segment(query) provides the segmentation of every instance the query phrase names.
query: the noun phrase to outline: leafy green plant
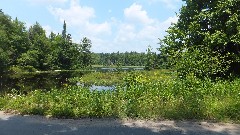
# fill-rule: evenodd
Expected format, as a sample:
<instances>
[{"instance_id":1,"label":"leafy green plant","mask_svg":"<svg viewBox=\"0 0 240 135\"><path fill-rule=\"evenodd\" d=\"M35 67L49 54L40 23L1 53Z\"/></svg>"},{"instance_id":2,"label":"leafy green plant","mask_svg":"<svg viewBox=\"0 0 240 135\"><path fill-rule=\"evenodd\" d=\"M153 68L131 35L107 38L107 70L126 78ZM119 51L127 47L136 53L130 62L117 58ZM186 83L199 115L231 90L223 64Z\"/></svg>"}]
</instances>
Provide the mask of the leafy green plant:
<instances>
[{"instance_id":1,"label":"leafy green plant","mask_svg":"<svg viewBox=\"0 0 240 135\"><path fill-rule=\"evenodd\" d=\"M240 96L239 91L240 83L240 79L235 79L231 81L227 80L223 80L199 79L193 74L187 75L185 79L169 77L169 72L167 75L158 71L152 71L148 72L128 73L121 85L116 85L115 90L110 91L92 91L85 87L79 86L67 86L61 89L57 89L55 88L49 91L36 90L26 94L15 92L0 97L1 104L0 105L3 110L16 110L24 114L32 114L49 115L54 117L69 118L96 117L112 117L125 118L129 117L134 118L149 119L157 119L161 118L172 119L190 119L207 120L230 121L239 122L240 120L239 108ZM155 73L156 76L162 76L157 80L153 77Z\"/></svg>"},{"instance_id":2,"label":"leafy green plant","mask_svg":"<svg viewBox=\"0 0 240 135\"><path fill-rule=\"evenodd\" d=\"M178 22L174 24L167 30L168 34L161 42L160 52L168 56L169 60L173 67L178 71L180 76L185 77L189 73L194 73L198 77L202 78L209 77L214 78L223 77L227 78L232 75L235 76L239 76L240 71L239 69L240 65L239 56L240 49L239 36L239 25L240 12L237 7L240 3L239 1L226 0L222 1L203 1L200 3L197 1L186 0L186 3L180 10Z\"/></svg>"}]
</instances>

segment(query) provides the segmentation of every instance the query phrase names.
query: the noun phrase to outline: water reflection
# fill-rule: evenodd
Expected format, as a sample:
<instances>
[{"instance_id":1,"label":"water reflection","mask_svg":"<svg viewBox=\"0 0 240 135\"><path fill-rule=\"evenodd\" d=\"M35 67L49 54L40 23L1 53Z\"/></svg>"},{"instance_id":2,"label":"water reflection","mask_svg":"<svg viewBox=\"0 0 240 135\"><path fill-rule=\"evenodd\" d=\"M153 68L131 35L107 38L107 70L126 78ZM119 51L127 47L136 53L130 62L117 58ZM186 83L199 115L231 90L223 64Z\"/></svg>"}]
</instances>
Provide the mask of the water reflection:
<instances>
[{"instance_id":1,"label":"water reflection","mask_svg":"<svg viewBox=\"0 0 240 135\"><path fill-rule=\"evenodd\" d=\"M102 91L113 90L116 88L113 86L101 86L93 85L88 88L93 91L93 90Z\"/></svg>"},{"instance_id":2,"label":"water reflection","mask_svg":"<svg viewBox=\"0 0 240 135\"><path fill-rule=\"evenodd\" d=\"M36 72L22 73L2 74L0 76L0 93L3 92L12 91L10 90L14 89L21 92L26 92L38 89L46 90L47 91L52 89L53 88L60 88L68 85L69 84L71 85L69 81L67 80L70 78L77 77L81 77L83 74L96 71L103 72L116 71L120 69L114 68L103 67L101 68L97 68L93 70L85 71L75 71L77 70L69 71L65 71L59 70L44 72ZM91 90L97 90L101 91L106 90L114 90L114 86L101 86L93 85L88 88ZM127 67L123 67L125 68L120 68L121 71L142 70L144 69L141 67L132 67L134 68ZM77 85L81 85L83 84L78 83L77 84Z\"/></svg>"},{"instance_id":3,"label":"water reflection","mask_svg":"<svg viewBox=\"0 0 240 135\"><path fill-rule=\"evenodd\" d=\"M11 74L7 76L1 77L0 84L0 92L4 92L9 91L13 89L24 92L30 91L38 89L46 90L50 90L53 88L59 88L64 86L64 85L69 83L68 80L68 78L76 77L80 77L84 74L83 73L82 71L52 71L50 72L37 72L25 73L21 73Z\"/></svg>"},{"instance_id":4,"label":"water reflection","mask_svg":"<svg viewBox=\"0 0 240 135\"><path fill-rule=\"evenodd\" d=\"M111 72L120 71L118 70L123 71L129 71L140 70L144 70L144 67L123 67L119 68L109 67L102 67L100 68L95 68L96 71L105 72Z\"/></svg>"},{"instance_id":5,"label":"water reflection","mask_svg":"<svg viewBox=\"0 0 240 135\"><path fill-rule=\"evenodd\" d=\"M103 91L114 90L115 88L115 86L111 86L97 85L92 85L88 86L83 84L84 83L77 82L76 84L77 86L86 87L90 89L88 90L95 91L93 90L99 91Z\"/></svg>"}]
</instances>

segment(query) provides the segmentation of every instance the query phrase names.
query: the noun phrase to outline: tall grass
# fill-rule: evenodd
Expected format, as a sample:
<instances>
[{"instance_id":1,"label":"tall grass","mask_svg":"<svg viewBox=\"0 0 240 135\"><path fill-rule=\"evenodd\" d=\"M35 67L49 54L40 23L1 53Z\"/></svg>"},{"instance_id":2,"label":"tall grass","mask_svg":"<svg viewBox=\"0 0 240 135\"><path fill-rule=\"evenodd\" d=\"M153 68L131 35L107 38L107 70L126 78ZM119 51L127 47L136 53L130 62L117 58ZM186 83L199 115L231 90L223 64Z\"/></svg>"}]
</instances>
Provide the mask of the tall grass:
<instances>
[{"instance_id":1,"label":"tall grass","mask_svg":"<svg viewBox=\"0 0 240 135\"><path fill-rule=\"evenodd\" d=\"M229 121L240 122L240 79L236 79L230 82L226 80L212 81L208 79L200 80L193 76L189 76L184 80L163 76L159 80L151 79L147 74L131 73L124 78L124 83L115 87L115 91L90 91L89 89L79 86L69 86L60 90L56 89L46 92L39 90L32 91L26 95L13 93L0 98L2 105L4 110L17 110L24 114L30 114L51 115L55 117L73 118L90 117L111 117L124 118L128 117L135 118L144 118L157 119L161 118L170 119L191 119L206 120Z\"/></svg>"}]
</instances>

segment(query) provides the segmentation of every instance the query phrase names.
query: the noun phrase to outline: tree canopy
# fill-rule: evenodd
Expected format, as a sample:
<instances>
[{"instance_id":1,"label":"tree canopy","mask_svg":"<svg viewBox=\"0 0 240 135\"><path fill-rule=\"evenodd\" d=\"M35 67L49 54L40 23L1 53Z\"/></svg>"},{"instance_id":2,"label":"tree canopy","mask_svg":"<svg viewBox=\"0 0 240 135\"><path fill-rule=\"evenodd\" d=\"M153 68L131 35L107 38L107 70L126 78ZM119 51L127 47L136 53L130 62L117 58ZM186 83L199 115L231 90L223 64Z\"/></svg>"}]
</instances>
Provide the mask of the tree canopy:
<instances>
[{"instance_id":1,"label":"tree canopy","mask_svg":"<svg viewBox=\"0 0 240 135\"><path fill-rule=\"evenodd\" d=\"M205 77L226 77L230 75L240 75L240 61L239 57L240 49L240 1L234 0L206 0L202 1L196 0L184 0L186 3L180 10L178 17L178 22L174 24L167 30L168 34L161 42L161 52L168 55L172 64L174 65L178 72L180 76L185 76L190 73L202 78Z\"/></svg>"},{"instance_id":2,"label":"tree canopy","mask_svg":"<svg viewBox=\"0 0 240 135\"><path fill-rule=\"evenodd\" d=\"M87 46L87 52L83 52L79 51L79 47L83 44L81 43L73 43L71 38L71 34L67 34L67 25L65 21L64 21L62 34L54 34L53 32L47 37L45 31L39 23L37 22L31 26L28 30L24 23L18 20L17 18L13 20L10 16L6 15L1 9L0 12L0 70L0 74L11 71L34 71L38 70L42 71L51 70L61 69L65 70L78 69L86 67L91 65L91 57L85 57L85 55L91 54L90 50L91 46ZM85 59L85 61L81 61L81 59Z\"/></svg>"}]
</instances>

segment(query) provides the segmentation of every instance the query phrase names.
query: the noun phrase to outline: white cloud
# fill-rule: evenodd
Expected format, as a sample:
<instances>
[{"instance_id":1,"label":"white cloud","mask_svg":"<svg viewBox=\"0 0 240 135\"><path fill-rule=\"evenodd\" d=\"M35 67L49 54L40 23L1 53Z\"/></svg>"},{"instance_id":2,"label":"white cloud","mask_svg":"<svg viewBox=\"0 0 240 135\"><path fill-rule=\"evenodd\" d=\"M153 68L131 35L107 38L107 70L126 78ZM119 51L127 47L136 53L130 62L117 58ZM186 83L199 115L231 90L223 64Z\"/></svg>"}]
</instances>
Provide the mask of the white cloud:
<instances>
[{"instance_id":1,"label":"white cloud","mask_svg":"<svg viewBox=\"0 0 240 135\"><path fill-rule=\"evenodd\" d=\"M134 40L137 34L135 31L135 27L131 24L129 24L123 23L122 25L121 23L118 29L118 32L114 40L115 44L116 43L122 42L121 43L125 42L129 42L130 40Z\"/></svg>"},{"instance_id":2,"label":"white cloud","mask_svg":"<svg viewBox=\"0 0 240 135\"><path fill-rule=\"evenodd\" d=\"M146 11L142 9L142 6L138 4L135 3L133 4L128 8L127 7L124 11L124 14L127 20L132 22L137 23L139 22L143 24L151 24L153 21L153 19L149 18Z\"/></svg>"},{"instance_id":3,"label":"white cloud","mask_svg":"<svg viewBox=\"0 0 240 135\"><path fill-rule=\"evenodd\" d=\"M94 23L88 23L90 22L86 23L86 30L88 33L92 33L94 35L102 34L103 33L107 34L111 34L111 28L110 26L111 24L107 22L101 23L100 24Z\"/></svg>"},{"instance_id":4,"label":"white cloud","mask_svg":"<svg viewBox=\"0 0 240 135\"><path fill-rule=\"evenodd\" d=\"M124 22L120 22L117 34L114 40L115 43L122 42L126 43L133 42L133 41L137 44L141 45L144 43L137 43L140 41L149 41L155 39L157 35L158 36L161 31L158 25L160 25L158 21L158 20L151 18L148 16L147 11L143 10L141 5L134 3L129 7L125 9L124 10L124 15L126 19L126 21ZM139 23L143 25L138 25Z\"/></svg>"},{"instance_id":5,"label":"white cloud","mask_svg":"<svg viewBox=\"0 0 240 135\"><path fill-rule=\"evenodd\" d=\"M62 23L65 19L71 25L75 25L83 24L89 21L89 19L93 18L95 13L94 9L90 7L83 7L79 5L76 1L72 0L71 3L70 7L69 9L55 8L51 7L50 10L53 15L60 19L60 20Z\"/></svg>"},{"instance_id":6,"label":"white cloud","mask_svg":"<svg viewBox=\"0 0 240 135\"><path fill-rule=\"evenodd\" d=\"M88 37L90 38L92 42L92 46L91 51L96 52L101 52L99 53L104 52L113 52L116 48L114 44L112 44L110 40L107 40L99 37L93 36L95 37Z\"/></svg>"},{"instance_id":7,"label":"white cloud","mask_svg":"<svg viewBox=\"0 0 240 135\"><path fill-rule=\"evenodd\" d=\"M169 28L172 23L177 23L178 19L178 17L176 16L172 17L170 17L166 20L164 22L163 21L161 25L162 25L165 30L166 28L167 30L168 26Z\"/></svg>"},{"instance_id":8,"label":"white cloud","mask_svg":"<svg viewBox=\"0 0 240 135\"><path fill-rule=\"evenodd\" d=\"M47 25L41 27L45 30L46 34L46 36L48 36L52 33L50 32L57 33L55 30L53 30L51 26Z\"/></svg>"},{"instance_id":9,"label":"white cloud","mask_svg":"<svg viewBox=\"0 0 240 135\"><path fill-rule=\"evenodd\" d=\"M167 18L165 21L161 22L158 19L152 18L147 15L147 11L143 10L141 5L138 5L134 3L134 4L124 10L124 14L126 18L130 18L123 22L119 22L118 25L119 25L117 33L114 39L114 44L118 44L123 47L124 47L125 43L132 46L125 46L125 47L140 51L140 50L144 52L147 48L148 45L150 45L154 48L158 48L159 46L157 43L159 42L158 38L162 38L165 33L167 29L171 24L172 23L176 23L178 19L176 16ZM131 23L133 22L128 20L132 18L130 17L135 17L136 21L141 22L141 24L145 24L140 26L135 23Z\"/></svg>"},{"instance_id":10,"label":"white cloud","mask_svg":"<svg viewBox=\"0 0 240 135\"><path fill-rule=\"evenodd\" d=\"M49 8L50 12L62 23L66 19L67 26L73 29L73 41L78 41L78 43L83 36L87 36L92 42L92 51L97 52L115 52L119 51L121 52L130 51L134 51L145 52L149 44L154 48L158 48L158 39L164 36L165 31L172 23L177 21L177 17L170 17L164 21L159 21L159 19L153 18L148 15L147 11L143 9L142 5L134 3L128 7L123 10L124 19L121 19L114 16L103 22L98 23L93 19L97 18L95 13L95 9L91 7L81 5L75 0L71 0L70 4L68 8L57 8L53 7ZM47 32L52 30L50 26L43 27ZM75 34L79 36L74 36Z\"/></svg>"},{"instance_id":11,"label":"white cloud","mask_svg":"<svg viewBox=\"0 0 240 135\"><path fill-rule=\"evenodd\" d=\"M107 34L111 33L111 27L109 23L108 22L98 23L94 23L90 21L95 18L95 12L94 8L80 5L77 0L71 0L70 5L71 6L67 9L59 8L54 8L52 7L49 9L52 14L56 17L62 22L65 20L68 26L78 28L78 30L88 35L95 35L107 33Z\"/></svg>"}]
</instances>

